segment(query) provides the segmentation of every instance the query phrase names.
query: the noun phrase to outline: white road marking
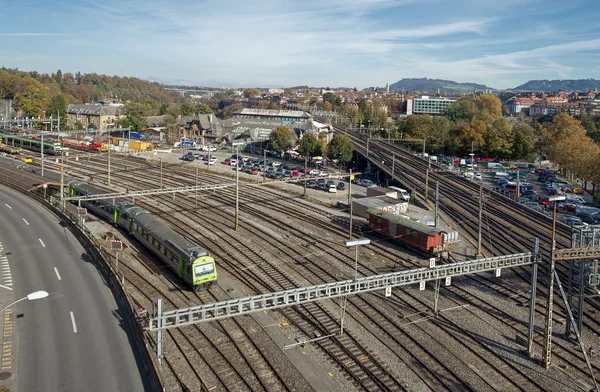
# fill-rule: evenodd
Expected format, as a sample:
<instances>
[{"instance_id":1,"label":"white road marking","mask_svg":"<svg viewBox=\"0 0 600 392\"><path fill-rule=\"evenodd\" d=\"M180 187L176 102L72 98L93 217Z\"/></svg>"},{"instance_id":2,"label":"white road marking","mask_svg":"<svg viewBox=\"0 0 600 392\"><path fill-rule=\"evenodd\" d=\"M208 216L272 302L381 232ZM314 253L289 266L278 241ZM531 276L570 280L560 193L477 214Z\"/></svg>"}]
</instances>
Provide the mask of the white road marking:
<instances>
[{"instance_id":1,"label":"white road marking","mask_svg":"<svg viewBox=\"0 0 600 392\"><path fill-rule=\"evenodd\" d=\"M43 239L39 239L39 241L44 248L45 246L45 245L43 241L41 240Z\"/></svg>"},{"instance_id":2,"label":"white road marking","mask_svg":"<svg viewBox=\"0 0 600 392\"><path fill-rule=\"evenodd\" d=\"M23 221L28 225L29 225L28 221L24 218L23 217Z\"/></svg>"},{"instance_id":3,"label":"white road marking","mask_svg":"<svg viewBox=\"0 0 600 392\"><path fill-rule=\"evenodd\" d=\"M55 272L59 281L61 280L61 277L59 273L57 268L55 266L54 268Z\"/></svg>"},{"instance_id":4,"label":"white road marking","mask_svg":"<svg viewBox=\"0 0 600 392\"><path fill-rule=\"evenodd\" d=\"M12 288L7 286L1 285L0 286L0 287L5 289L12 290L14 290Z\"/></svg>"},{"instance_id":5,"label":"white road marking","mask_svg":"<svg viewBox=\"0 0 600 392\"><path fill-rule=\"evenodd\" d=\"M5 203L5 206L9 208L10 209L11 209L13 208L9 205Z\"/></svg>"},{"instance_id":6,"label":"white road marking","mask_svg":"<svg viewBox=\"0 0 600 392\"><path fill-rule=\"evenodd\" d=\"M74 332L75 333L77 333L77 329L75 320L73 311L70 311L71 321L72 319L72 324Z\"/></svg>"}]
</instances>

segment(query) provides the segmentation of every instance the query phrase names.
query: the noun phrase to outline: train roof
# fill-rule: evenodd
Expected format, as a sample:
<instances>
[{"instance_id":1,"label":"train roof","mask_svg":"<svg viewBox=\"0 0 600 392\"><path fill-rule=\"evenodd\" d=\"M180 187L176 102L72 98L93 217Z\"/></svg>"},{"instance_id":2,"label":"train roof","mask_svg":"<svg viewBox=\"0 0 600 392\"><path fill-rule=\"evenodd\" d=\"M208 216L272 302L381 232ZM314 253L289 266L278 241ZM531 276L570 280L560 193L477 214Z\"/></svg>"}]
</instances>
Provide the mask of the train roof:
<instances>
[{"instance_id":1,"label":"train roof","mask_svg":"<svg viewBox=\"0 0 600 392\"><path fill-rule=\"evenodd\" d=\"M379 209L374 208L370 208L366 211L371 215L381 217L389 222L398 224L429 236L434 236L441 233L448 233L448 231L440 229L418 222L412 220L407 218L400 215L385 212Z\"/></svg>"},{"instance_id":2,"label":"train roof","mask_svg":"<svg viewBox=\"0 0 600 392\"><path fill-rule=\"evenodd\" d=\"M195 251L198 253L196 257L207 256L208 252L192 241L171 229L166 222L161 221L146 210L140 207L129 207L129 208L123 210L125 211L133 216L136 223L142 226L156 238L164 242L169 241L173 244L189 254Z\"/></svg>"},{"instance_id":3,"label":"train roof","mask_svg":"<svg viewBox=\"0 0 600 392\"><path fill-rule=\"evenodd\" d=\"M111 193L105 189L83 182L79 182L76 181L69 184L74 186L77 190L87 195L93 195ZM131 203L131 201L127 199L123 198L116 198L112 199L106 199L107 204L118 205L124 203Z\"/></svg>"}]
</instances>

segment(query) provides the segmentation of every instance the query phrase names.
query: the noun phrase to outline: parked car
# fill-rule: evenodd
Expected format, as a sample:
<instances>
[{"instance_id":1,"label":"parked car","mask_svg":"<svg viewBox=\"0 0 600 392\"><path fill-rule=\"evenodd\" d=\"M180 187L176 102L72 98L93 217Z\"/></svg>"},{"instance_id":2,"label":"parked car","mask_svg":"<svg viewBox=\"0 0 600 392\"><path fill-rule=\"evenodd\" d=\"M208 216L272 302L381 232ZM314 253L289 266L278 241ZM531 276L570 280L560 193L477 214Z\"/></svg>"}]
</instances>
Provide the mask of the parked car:
<instances>
[{"instance_id":1,"label":"parked car","mask_svg":"<svg viewBox=\"0 0 600 392\"><path fill-rule=\"evenodd\" d=\"M561 218L560 217L560 221L568 225L583 225L584 223L580 217L578 216L565 216Z\"/></svg>"},{"instance_id":2,"label":"parked car","mask_svg":"<svg viewBox=\"0 0 600 392\"><path fill-rule=\"evenodd\" d=\"M209 161L208 159L208 165L214 165L217 161L217 157L211 157Z\"/></svg>"},{"instance_id":3,"label":"parked car","mask_svg":"<svg viewBox=\"0 0 600 392\"><path fill-rule=\"evenodd\" d=\"M223 162L224 165L230 165L231 160L229 159L225 159Z\"/></svg>"},{"instance_id":4,"label":"parked car","mask_svg":"<svg viewBox=\"0 0 600 392\"><path fill-rule=\"evenodd\" d=\"M285 170L283 173L283 177L286 178L291 178L291 171L289 170Z\"/></svg>"},{"instance_id":5,"label":"parked car","mask_svg":"<svg viewBox=\"0 0 600 392\"><path fill-rule=\"evenodd\" d=\"M182 158L182 160L187 161L194 161L195 159L194 154L191 152L187 152Z\"/></svg>"},{"instance_id":6,"label":"parked car","mask_svg":"<svg viewBox=\"0 0 600 392\"><path fill-rule=\"evenodd\" d=\"M578 213L577 215L583 223L589 224L593 225L598 224L599 218L599 216L585 213Z\"/></svg>"},{"instance_id":7,"label":"parked car","mask_svg":"<svg viewBox=\"0 0 600 392\"><path fill-rule=\"evenodd\" d=\"M275 161L270 164L274 167L278 167L281 166L281 162Z\"/></svg>"},{"instance_id":8,"label":"parked car","mask_svg":"<svg viewBox=\"0 0 600 392\"><path fill-rule=\"evenodd\" d=\"M557 205L557 210L560 211L570 213L575 213L576 211L576 205L572 203L560 203L558 204Z\"/></svg>"},{"instance_id":9,"label":"parked car","mask_svg":"<svg viewBox=\"0 0 600 392\"><path fill-rule=\"evenodd\" d=\"M319 171L319 172L318 176L322 177L326 177L330 174L326 171Z\"/></svg>"},{"instance_id":10,"label":"parked car","mask_svg":"<svg viewBox=\"0 0 600 392\"><path fill-rule=\"evenodd\" d=\"M335 193L337 192L337 188L335 184L329 184L328 187L328 192L331 193Z\"/></svg>"},{"instance_id":11,"label":"parked car","mask_svg":"<svg viewBox=\"0 0 600 392\"><path fill-rule=\"evenodd\" d=\"M237 160L235 159L230 159L230 166L236 166L237 164Z\"/></svg>"},{"instance_id":12,"label":"parked car","mask_svg":"<svg viewBox=\"0 0 600 392\"><path fill-rule=\"evenodd\" d=\"M475 173L474 176L474 180L478 181L482 181L482 177L481 173Z\"/></svg>"},{"instance_id":13,"label":"parked car","mask_svg":"<svg viewBox=\"0 0 600 392\"><path fill-rule=\"evenodd\" d=\"M317 185L319 189L325 189L326 183L325 179L320 179L317 181Z\"/></svg>"},{"instance_id":14,"label":"parked car","mask_svg":"<svg viewBox=\"0 0 600 392\"><path fill-rule=\"evenodd\" d=\"M309 175L314 176L315 176L319 175L320 171L317 169L312 169L309 171Z\"/></svg>"},{"instance_id":15,"label":"parked car","mask_svg":"<svg viewBox=\"0 0 600 392\"><path fill-rule=\"evenodd\" d=\"M364 179L360 181L360 184L365 187L369 188L370 187L375 187L377 186L373 181L365 179Z\"/></svg>"},{"instance_id":16,"label":"parked car","mask_svg":"<svg viewBox=\"0 0 600 392\"><path fill-rule=\"evenodd\" d=\"M291 177L294 178L299 178L300 176L300 172L297 170L292 170L291 173Z\"/></svg>"},{"instance_id":17,"label":"parked car","mask_svg":"<svg viewBox=\"0 0 600 392\"><path fill-rule=\"evenodd\" d=\"M255 175L257 175L259 171L257 170L259 169L253 168L250 170L250 174Z\"/></svg>"},{"instance_id":18,"label":"parked car","mask_svg":"<svg viewBox=\"0 0 600 392\"><path fill-rule=\"evenodd\" d=\"M313 187L313 188L317 186L317 181L313 179L306 181L306 186L309 187Z\"/></svg>"},{"instance_id":19,"label":"parked car","mask_svg":"<svg viewBox=\"0 0 600 392\"><path fill-rule=\"evenodd\" d=\"M339 182L337 186L337 189L340 190L344 190L345 188L345 183L343 182Z\"/></svg>"}]
</instances>

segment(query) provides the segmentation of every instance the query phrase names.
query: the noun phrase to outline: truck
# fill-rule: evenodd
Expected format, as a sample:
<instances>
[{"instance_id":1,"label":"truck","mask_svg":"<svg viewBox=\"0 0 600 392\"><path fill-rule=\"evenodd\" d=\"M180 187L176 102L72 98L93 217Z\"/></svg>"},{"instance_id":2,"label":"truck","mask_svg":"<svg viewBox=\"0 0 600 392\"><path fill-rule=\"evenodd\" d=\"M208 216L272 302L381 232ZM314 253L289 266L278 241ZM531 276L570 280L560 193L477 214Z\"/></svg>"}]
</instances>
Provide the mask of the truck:
<instances>
[{"instance_id":1,"label":"truck","mask_svg":"<svg viewBox=\"0 0 600 392\"><path fill-rule=\"evenodd\" d=\"M505 166L500 163L496 162L487 162L487 169L494 169L498 171L503 171L505 170Z\"/></svg>"}]
</instances>

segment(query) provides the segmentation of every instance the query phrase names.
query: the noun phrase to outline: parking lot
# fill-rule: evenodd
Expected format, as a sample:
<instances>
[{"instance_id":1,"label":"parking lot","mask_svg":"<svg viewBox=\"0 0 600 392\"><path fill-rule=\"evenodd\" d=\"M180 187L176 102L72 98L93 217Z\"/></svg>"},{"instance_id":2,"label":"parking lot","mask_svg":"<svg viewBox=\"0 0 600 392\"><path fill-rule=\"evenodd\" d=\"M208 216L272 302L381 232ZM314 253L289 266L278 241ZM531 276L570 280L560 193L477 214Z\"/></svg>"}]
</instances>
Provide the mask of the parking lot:
<instances>
[{"instance_id":1,"label":"parking lot","mask_svg":"<svg viewBox=\"0 0 600 392\"><path fill-rule=\"evenodd\" d=\"M552 215L553 202L547 199L551 196L563 196L566 200L557 202L557 219L565 224L579 226L600 224L600 208L592 207L593 199L581 189L565 180L558 177L554 172L528 168L529 169L519 169L520 203L544 215ZM473 167L473 174L463 171L458 174L475 182L481 182L485 188L496 191L513 200L517 200L517 178L515 168L497 172L493 170L477 172L477 167Z\"/></svg>"},{"instance_id":2,"label":"parking lot","mask_svg":"<svg viewBox=\"0 0 600 392\"><path fill-rule=\"evenodd\" d=\"M265 157L251 154L240 153L239 179L244 182L256 182L266 180L277 181L275 186L289 193L304 194L304 179L307 180L306 196L334 206L339 202L348 203L348 173L343 173L340 169L324 167L321 165L307 164L307 175L304 174L304 162L278 159L267 157L267 163L263 162ZM203 171L210 171L234 178L235 174L237 154L229 149L211 152L210 157L208 152L190 150L182 152L161 153L155 154L147 158L153 160L162 160L163 164L182 164L187 166L196 167ZM351 188L353 197L366 197L366 187L354 183ZM181 159L189 153L195 158L188 160Z\"/></svg>"}]
</instances>

